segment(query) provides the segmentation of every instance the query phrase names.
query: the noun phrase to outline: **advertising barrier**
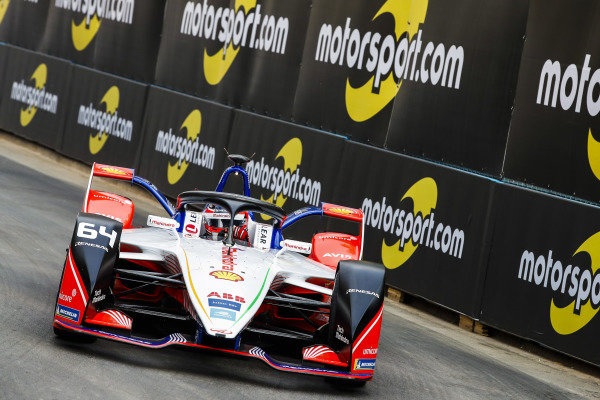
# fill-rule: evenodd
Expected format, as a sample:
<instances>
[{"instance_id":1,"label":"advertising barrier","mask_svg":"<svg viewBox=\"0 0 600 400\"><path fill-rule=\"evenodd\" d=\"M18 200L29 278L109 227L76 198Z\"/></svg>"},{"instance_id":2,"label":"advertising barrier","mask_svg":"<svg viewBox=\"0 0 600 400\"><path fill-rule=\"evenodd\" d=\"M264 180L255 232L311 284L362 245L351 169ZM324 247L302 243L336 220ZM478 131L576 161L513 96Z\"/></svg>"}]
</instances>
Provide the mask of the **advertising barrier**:
<instances>
[{"instance_id":1,"label":"advertising barrier","mask_svg":"<svg viewBox=\"0 0 600 400\"><path fill-rule=\"evenodd\" d=\"M44 33L50 0L5 0L0 3L0 41L6 42L36 51Z\"/></svg>"},{"instance_id":2,"label":"advertising barrier","mask_svg":"<svg viewBox=\"0 0 600 400\"><path fill-rule=\"evenodd\" d=\"M165 11L164 27L156 71L157 84L230 105L275 116L290 117L293 103L310 6L310 0L289 0L284 2L275 0L256 0L244 1L212 0L206 1L168 0Z\"/></svg>"},{"instance_id":3,"label":"advertising barrier","mask_svg":"<svg viewBox=\"0 0 600 400\"><path fill-rule=\"evenodd\" d=\"M504 167L504 176L596 202L600 202L600 123L597 117L600 111L600 57L597 51L600 44L600 16L597 12L597 3L593 1L580 1L575 3L561 0L554 0L551 7L547 2L531 0L527 34L519 76L514 114L512 119ZM552 29L552 24L564 27L559 30Z\"/></svg>"},{"instance_id":4,"label":"advertising barrier","mask_svg":"<svg viewBox=\"0 0 600 400\"><path fill-rule=\"evenodd\" d=\"M475 0L431 0L423 12L423 20L417 29L415 25L411 41L397 44L399 52L408 49L404 74L394 102L387 141L385 147L391 150L420 156L499 176L501 171L510 122L527 20L528 2L520 0L503 0L485 4ZM413 1L412 13L417 2ZM380 51L380 59L386 60Z\"/></svg>"},{"instance_id":5,"label":"advertising barrier","mask_svg":"<svg viewBox=\"0 0 600 400\"><path fill-rule=\"evenodd\" d=\"M142 125L147 86L142 84L83 67L74 66L66 121L60 152L88 163L97 162L134 168L137 164L136 156L140 148L142 139Z\"/></svg>"},{"instance_id":6,"label":"advertising barrier","mask_svg":"<svg viewBox=\"0 0 600 400\"><path fill-rule=\"evenodd\" d=\"M448 2L443 0L379 1L315 0L312 8L294 109L294 119L301 123L347 135L356 140L434 158L448 160L471 168L500 171L505 145L527 14L527 4L518 0L506 0L490 5L468 0ZM394 111L389 136L386 142L392 107Z\"/></svg>"},{"instance_id":7,"label":"advertising barrier","mask_svg":"<svg viewBox=\"0 0 600 400\"><path fill-rule=\"evenodd\" d=\"M4 73L4 84L2 94L0 98L0 125L3 129L55 149L59 144L62 136L66 111L72 68L72 64L63 60L15 47L9 46L7 50L8 61Z\"/></svg>"},{"instance_id":8,"label":"advertising barrier","mask_svg":"<svg viewBox=\"0 0 600 400\"><path fill-rule=\"evenodd\" d=\"M405 156L348 141L339 171L334 202L362 209L365 217L365 259L383 263L387 269L386 284L435 302L470 316L478 315L489 244L487 233L488 209L494 183L487 179Z\"/></svg>"},{"instance_id":9,"label":"advertising barrier","mask_svg":"<svg viewBox=\"0 0 600 400\"><path fill-rule=\"evenodd\" d=\"M595 344L600 333L600 317L597 313L600 305L600 208L507 185L497 185L493 209L493 239L487 272L481 318L483 322L596 364L600 364L600 352Z\"/></svg>"},{"instance_id":10,"label":"advertising barrier","mask_svg":"<svg viewBox=\"0 0 600 400\"><path fill-rule=\"evenodd\" d=\"M164 89L151 86L148 91L143 128L144 136L141 150L138 174L153 182L165 193L171 196L176 196L183 191L197 188L203 190L214 190L226 164L225 148L228 144L232 117L231 108Z\"/></svg>"},{"instance_id":11,"label":"advertising barrier","mask_svg":"<svg viewBox=\"0 0 600 400\"><path fill-rule=\"evenodd\" d=\"M275 204L283 208L288 214L302 207L319 206L323 201L328 202L332 200L340 171L345 140L338 136L310 129L286 122L241 111L234 111L234 121L228 149L229 153L239 153L249 156L254 155L247 166L252 196ZM293 228L293 235L301 235L304 240L313 233L313 226L308 220L306 224L298 223L298 229ZM239 187L233 189L240 192Z\"/></svg>"},{"instance_id":12,"label":"advertising barrier","mask_svg":"<svg viewBox=\"0 0 600 400\"><path fill-rule=\"evenodd\" d=\"M40 46L41 51L88 66L97 68L126 77L146 82L152 82L160 38L165 0L137 0L87 1L55 0L50 3L44 36Z\"/></svg>"},{"instance_id":13,"label":"advertising barrier","mask_svg":"<svg viewBox=\"0 0 600 400\"><path fill-rule=\"evenodd\" d=\"M299 123L349 136L354 139L380 146L384 144L393 101L397 91L397 85L392 74L386 79L376 72L380 41L386 34L394 43L406 34L410 1L401 2L401 7L394 7L398 2L380 0L372 1L350 0L314 0L312 5L294 104L293 119Z\"/></svg>"}]
</instances>

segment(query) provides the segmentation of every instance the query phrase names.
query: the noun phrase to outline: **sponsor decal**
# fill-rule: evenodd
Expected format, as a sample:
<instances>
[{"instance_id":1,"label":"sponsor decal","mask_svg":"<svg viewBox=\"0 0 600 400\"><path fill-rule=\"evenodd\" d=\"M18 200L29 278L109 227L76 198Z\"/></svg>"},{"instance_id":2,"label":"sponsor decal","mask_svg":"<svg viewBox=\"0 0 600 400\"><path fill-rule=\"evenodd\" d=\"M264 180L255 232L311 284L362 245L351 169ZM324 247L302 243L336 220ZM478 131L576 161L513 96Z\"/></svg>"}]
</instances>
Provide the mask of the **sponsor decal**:
<instances>
[{"instance_id":1,"label":"sponsor decal","mask_svg":"<svg viewBox=\"0 0 600 400\"><path fill-rule=\"evenodd\" d=\"M148 215L147 226L154 227L169 229L175 229L179 228L179 223L171 218L161 217L152 215Z\"/></svg>"},{"instance_id":2,"label":"sponsor decal","mask_svg":"<svg viewBox=\"0 0 600 400\"><path fill-rule=\"evenodd\" d=\"M192 211L186 211L184 223L184 235L187 237L199 237L200 233L201 223L201 216L199 213Z\"/></svg>"},{"instance_id":3,"label":"sponsor decal","mask_svg":"<svg viewBox=\"0 0 600 400\"><path fill-rule=\"evenodd\" d=\"M218 329L216 329L210 328L210 331L218 333L228 335L226 334L231 334L232 332L228 330Z\"/></svg>"},{"instance_id":4,"label":"sponsor decal","mask_svg":"<svg viewBox=\"0 0 600 400\"><path fill-rule=\"evenodd\" d=\"M283 146L276 156L275 161L282 158L283 164L283 169L266 164L263 156L259 162L252 160L248 163L246 168L251 186L255 185L273 193L270 197L266 198L261 194L261 200L269 202L281 207L284 205L288 198L291 198L315 206L320 206L321 182L302 176L300 167L302 159L303 147L301 140L298 138L292 138Z\"/></svg>"},{"instance_id":5,"label":"sponsor decal","mask_svg":"<svg viewBox=\"0 0 600 400\"><path fill-rule=\"evenodd\" d=\"M331 234L327 234L325 235L319 237L319 238L324 240L326 239L330 239L347 241L351 242L360 240L357 237L349 235L341 235Z\"/></svg>"},{"instance_id":6,"label":"sponsor decal","mask_svg":"<svg viewBox=\"0 0 600 400\"><path fill-rule=\"evenodd\" d=\"M73 299L73 296L70 296L66 295L61 292L59 294L59 299L71 303Z\"/></svg>"},{"instance_id":7,"label":"sponsor decal","mask_svg":"<svg viewBox=\"0 0 600 400\"><path fill-rule=\"evenodd\" d=\"M372 22L385 15L394 19L394 31L387 34L378 32L360 32L357 28L353 28L351 18L347 18L344 26L334 26L325 22L321 26L318 38L312 38L318 42L314 58L317 62L341 66L350 70L365 70L372 74L369 80L361 85L353 85L349 77L346 82L345 99L347 113L353 121L362 122L372 118L394 99L405 79L416 83L434 85L456 90L460 89L460 84L464 61L464 51L463 46L421 41L422 33L421 25L425 23L429 0L387 0L373 16Z\"/></svg>"},{"instance_id":8,"label":"sponsor decal","mask_svg":"<svg viewBox=\"0 0 600 400\"><path fill-rule=\"evenodd\" d=\"M376 360L374 359L356 359L354 365L354 370L370 370L374 369Z\"/></svg>"},{"instance_id":9,"label":"sponsor decal","mask_svg":"<svg viewBox=\"0 0 600 400\"><path fill-rule=\"evenodd\" d=\"M217 85L224 78L241 48L248 48L260 51L283 55L285 54L289 28L289 18L261 14L261 5L257 5L255 0L236 0L233 8L225 7L216 7L205 0L203 1L188 1L185 6L181 20L180 34L218 42L223 46L214 54L210 55L205 47L203 60L204 74L206 81L211 85Z\"/></svg>"},{"instance_id":10,"label":"sponsor decal","mask_svg":"<svg viewBox=\"0 0 600 400\"><path fill-rule=\"evenodd\" d=\"M326 253L322 255L324 256L322 257L339 258L348 259L352 259L352 256L347 254L337 253Z\"/></svg>"},{"instance_id":11,"label":"sponsor decal","mask_svg":"<svg viewBox=\"0 0 600 400\"><path fill-rule=\"evenodd\" d=\"M337 325L336 329L335 338L339 340L347 345L349 344L349 339L344 336L344 328L339 325Z\"/></svg>"},{"instance_id":12,"label":"sponsor decal","mask_svg":"<svg viewBox=\"0 0 600 400\"><path fill-rule=\"evenodd\" d=\"M96 154L101 151L109 137L110 136L129 142L132 140L133 122L125 118L120 117L118 113L118 109L120 101L120 92L118 86L111 86L100 101L100 107L96 108L91 102L89 105L80 105L78 114L77 123L78 124L94 131L89 138L89 150L91 154ZM100 110L103 104L106 111Z\"/></svg>"},{"instance_id":13,"label":"sponsor decal","mask_svg":"<svg viewBox=\"0 0 600 400\"><path fill-rule=\"evenodd\" d=\"M233 301L215 298L210 298L208 299L209 307L216 307L230 309L236 311L240 311L241 305L241 304Z\"/></svg>"},{"instance_id":14,"label":"sponsor decal","mask_svg":"<svg viewBox=\"0 0 600 400\"><path fill-rule=\"evenodd\" d=\"M235 248L228 248L224 247L222 250L222 269L224 270L231 271L233 270L236 263L237 253L237 249Z\"/></svg>"},{"instance_id":15,"label":"sponsor decal","mask_svg":"<svg viewBox=\"0 0 600 400\"><path fill-rule=\"evenodd\" d=\"M271 243L273 227L269 225L257 223L256 227L254 240L253 247L262 250L269 250L271 247Z\"/></svg>"},{"instance_id":16,"label":"sponsor decal","mask_svg":"<svg viewBox=\"0 0 600 400\"><path fill-rule=\"evenodd\" d=\"M168 182L172 185L176 184L184 175L190 163L206 169L212 170L214 166L215 156L215 148L201 143L199 137L201 130L201 126L202 116L200 111L196 109L191 112L185 119L179 130L181 133L185 132L185 137L174 134L172 127L165 131L159 130L156 140L155 147L155 151L176 159L174 163L168 163L167 168L167 174Z\"/></svg>"},{"instance_id":17,"label":"sponsor decal","mask_svg":"<svg viewBox=\"0 0 600 400\"><path fill-rule=\"evenodd\" d=\"M223 319L233 321L235 321L236 317L236 313L232 311L220 309L216 309L212 308L210 310L210 317L212 318Z\"/></svg>"},{"instance_id":18,"label":"sponsor decal","mask_svg":"<svg viewBox=\"0 0 600 400\"><path fill-rule=\"evenodd\" d=\"M360 289L347 289L346 294L355 293L365 294L377 297L378 298L380 298L380 295L377 293L371 291Z\"/></svg>"},{"instance_id":19,"label":"sponsor decal","mask_svg":"<svg viewBox=\"0 0 600 400\"><path fill-rule=\"evenodd\" d=\"M82 246L86 246L95 248L108 252L109 249L105 246L104 246L94 243L84 242L79 241L75 242L75 247Z\"/></svg>"},{"instance_id":20,"label":"sponsor decal","mask_svg":"<svg viewBox=\"0 0 600 400\"><path fill-rule=\"evenodd\" d=\"M415 252L419 246L457 258L461 260L465 241L465 234L463 230L446 225L441 222L435 220L435 209L437 205L438 190L436 182L431 177L426 177L415 183L402 197L400 201L411 198L413 205L412 211L407 211L399 208L395 209L390 204L386 204L386 196L379 202L374 202L368 198L364 199L362 205L365 225L399 238L393 245L387 245L385 237L382 241L381 258L387 269L394 269L406 263Z\"/></svg>"},{"instance_id":21,"label":"sponsor decal","mask_svg":"<svg viewBox=\"0 0 600 400\"><path fill-rule=\"evenodd\" d=\"M45 87L48 76L48 69L46 65L42 63L34 71L30 78L33 85L26 83L24 79L19 82L13 81L11 89L11 100L24 104L28 107L20 110L20 124L24 127L28 126L32 121L38 110L41 110L56 115L59 101L57 95L47 92Z\"/></svg>"},{"instance_id":22,"label":"sponsor decal","mask_svg":"<svg viewBox=\"0 0 600 400\"><path fill-rule=\"evenodd\" d=\"M222 293L221 295L217 292L212 291L207 297L213 297L226 299L241 303L245 303L245 299L243 297L235 295L236 296L226 293Z\"/></svg>"},{"instance_id":23,"label":"sponsor decal","mask_svg":"<svg viewBox=\"0 0 600 400\"><path fill-rule=\"evenodd\" d=\"M81 16L81 21L77 24L73 18L71 22L71 35L74 48L78 51L82 51L88 47L97 34L103 20L111 21L124 24L131 25L133 21L134 9L136 0L56 0L54 2L56 8L67 10L72 12Z\"/></svg>"},{"instance_id":24,"label":"sponsor decal","mask_svg":"<svg viewBox=\"0 0 600 400\"><path fill-rule=\"evenodd\" d=\"M209 274L209 275L214 277L218 279L221 279L236 282L240 281L244 281L244 279L239 275L233 272L221 270L217 270L219 271L214 271Z\"/></svg>"},{"instance_id":25,"label":"sponsor decal","mask_svg":"<svg viewBox=\"0 0 600 400\"><path fill-rule=\"evenodd\" d=\"M110 174L123 175L128 175L128 172L115 167L100 167L101 170L105 172Z\"/></svg>"},{"instance_id":26,"label":"sponsor decal","mask_svg":"<svg viewBox=\"0 0 600 400\"><path fill-rule=\"evenodd\" d=\"M312 250L312 244L310 243L286 239L280 243L283 248L293 251L305 254L311 254Z\"/></svg>"},{"instance_id":27,"label":"sponsor decal","mask_svg":"<svg viewBox=\"0 0 600 400\"><path fill-rule=\"evenodd\" d=\"M94 296L92 300L92 303L96 303L98 302L106 299L106 295L104 294L103 294L101 290L95 290L94 292Z\"/></svg>"},{"instance_id":28,"label":"sponsor decal","mask_svg":"<svg viewBox=\"0 0 600 400\"><path fill-rule=\"evenodd\" d=\"M334 213L347 215L351 215L356 213L354 210L346 208L331 208L327 211Z\"/></svg>"},{"instance_id":29,"label":"sponsor decal","mask_svg":"<svg viewBox=\"0 0 600 400\"><path fill-rule=\"evenodd\" d=\"M61 317L72 321L78 323L80 315L80 311L71 308L58 304L57 303L56 314L56 315Z\"/></svg>"},{"instance_id":30,"label":"sponsor decal","mask_svg":"<svg viewBox=\"0 0 600 400\"><path fill-rule=\"evenodd\" d=\"M363 355L377 355L378 351L378 349L376 348L374 349L371 348L367 349L363 349Z\"/></svg>"},{"instance_id":31,"label":"sponsor decal","mask_svg":"<svg viewBox=\"0 0 600 400\"><path fill-rule=\"evenodd\" d=\"M550 250L546 253L536 255L533 251L527 250L523 251L518 269L517 278L535 286L542 287L556 295L550 300L549 314L551 325L558 334L565 335L573 334L586 326L597 315L600 305L600 232L597 232L582 243L572 256L585 252L589 256L590 262L589 266L579 266L559 260L556 252ZM564 298L568 296L570 303L562 308L558 306L555 297Z\"/></svg>"}]
</instances>

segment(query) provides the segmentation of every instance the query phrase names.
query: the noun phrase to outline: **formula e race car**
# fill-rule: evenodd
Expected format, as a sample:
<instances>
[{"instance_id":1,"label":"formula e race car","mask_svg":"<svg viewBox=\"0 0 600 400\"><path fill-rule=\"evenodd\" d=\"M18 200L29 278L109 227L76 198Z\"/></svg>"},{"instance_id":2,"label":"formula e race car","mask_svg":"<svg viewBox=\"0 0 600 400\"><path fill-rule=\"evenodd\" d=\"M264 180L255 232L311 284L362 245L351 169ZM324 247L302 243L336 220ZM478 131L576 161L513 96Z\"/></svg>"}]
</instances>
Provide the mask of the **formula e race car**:
<instances>
[{"instance_id":1,"label":"formula e race car","mask_svg":"<svg viewBox=\"0 0 600 400\"><path fill-rule=\"evenodd\" d=\"M306 207L288 215L279 207L271 203L251 198L247 174L244 168L249 159L239 155L230 155L235 165L225 171L215 191L188 191L180 194L175 207L148 181L138 176L130 169L98 164L93 165L82 211L78 214L59 286L53 324L55 334L66 339L85 341L98 337L152 348L179 345L257 358L278 370L325 376L343 384L362 385L373 377L382 320L384 289L384 268L378 264L361 261L364 237L362 210L324 203L319 207ZM132 227L134 205L130 199L116 194L91 189L94 176L127 181L147 189L166 211L165 216L147 215L147 227ZM357 227L357 233L322 232L314 234L311 242L284 238L289 227L310 220L309 216L347 222ZM243 179L243 195L222 191L232 173Z\"/></svg>"}]
</instances>

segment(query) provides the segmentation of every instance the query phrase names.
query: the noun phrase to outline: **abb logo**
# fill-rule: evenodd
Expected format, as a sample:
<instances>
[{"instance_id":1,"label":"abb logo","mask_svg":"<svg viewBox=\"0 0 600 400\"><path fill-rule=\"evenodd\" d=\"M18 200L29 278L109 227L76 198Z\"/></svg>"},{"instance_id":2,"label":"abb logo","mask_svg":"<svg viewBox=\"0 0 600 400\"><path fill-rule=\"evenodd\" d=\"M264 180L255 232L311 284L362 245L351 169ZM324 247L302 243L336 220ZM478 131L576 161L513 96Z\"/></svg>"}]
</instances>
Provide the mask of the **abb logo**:
<instances>
[{"instance_id":1,"label":"abb logo","mask_svg":"<svg viewBox=\"0 0 600 400\"><path fill-rule=\"evenodd\" d=\"M218 295L220 294L216 292L212 292L206 297L215 297L224 299L231 300L241 303L245 303L245 299L244 298L240 296L236 296L226 293L222 293L222 295Z\"/></svg>"}]
</instances>

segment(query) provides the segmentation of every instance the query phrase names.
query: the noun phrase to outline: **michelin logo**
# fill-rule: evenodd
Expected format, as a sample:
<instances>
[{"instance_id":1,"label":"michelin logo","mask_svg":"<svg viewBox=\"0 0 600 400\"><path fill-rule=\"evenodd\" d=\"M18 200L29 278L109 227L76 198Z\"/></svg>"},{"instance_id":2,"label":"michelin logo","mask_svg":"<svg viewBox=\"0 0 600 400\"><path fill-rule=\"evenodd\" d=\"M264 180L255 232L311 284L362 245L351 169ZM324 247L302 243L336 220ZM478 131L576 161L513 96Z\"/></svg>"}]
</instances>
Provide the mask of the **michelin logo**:
<instances>
[{"instance_id":1,"label":"michelin logo","mask_svg":"<svg viewBox=\"0 0 600 400\"><path fill-rule=\"evenodd\" d=\"M56 310L56 315L57 315L61 317L72 321L77 322L79 321L80 312L77 310L67 307L58 304Z\"/></svg>"}]
</instances>

